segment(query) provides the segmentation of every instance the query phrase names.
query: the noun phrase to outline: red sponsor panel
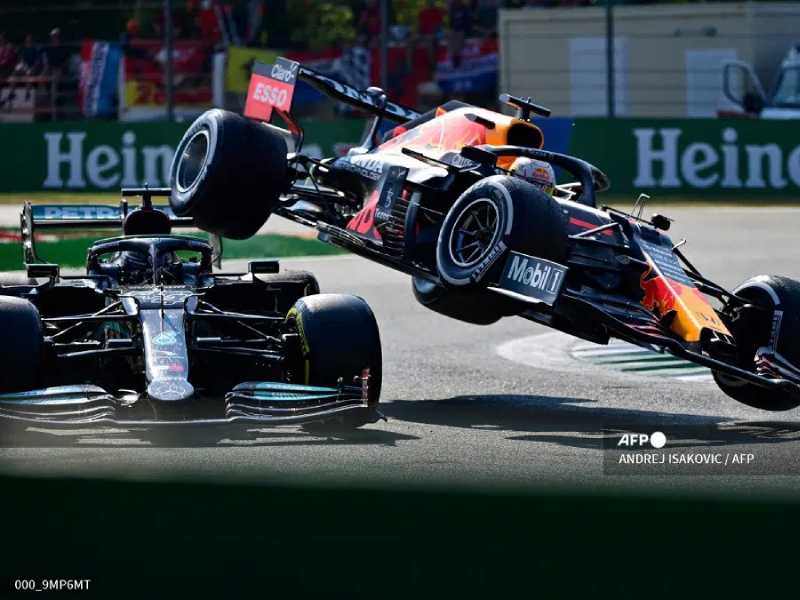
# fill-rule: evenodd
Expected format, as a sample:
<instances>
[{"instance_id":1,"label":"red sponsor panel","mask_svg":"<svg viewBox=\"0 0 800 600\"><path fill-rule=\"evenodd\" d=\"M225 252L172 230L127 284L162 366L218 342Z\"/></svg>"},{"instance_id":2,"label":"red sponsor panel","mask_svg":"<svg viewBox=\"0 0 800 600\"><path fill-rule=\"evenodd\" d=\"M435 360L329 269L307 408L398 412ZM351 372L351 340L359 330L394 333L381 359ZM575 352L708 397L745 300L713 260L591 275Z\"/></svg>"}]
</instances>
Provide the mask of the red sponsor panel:
<instances>
[{"instance_id":1,"label":"red sponsor panel","mask_svg":"<svg viewBox=\"0 0 800 600\"><path fill-rule=\"evenodd\" d=\"M249 85L244 113L247 117L265 121L269 121L274 108L286 112L290 111L299 63L279 58L274 65L255 64Z\"/></svg>"},{"instance_id":2,"label":"red sponsor panel","mask_svg":"<svg viewBox=\"0 0 800 600\"><path fill-rule=\"evenodd\" d=\"M250 80L244 114L247 117L264 121L269 121L272 113L273 107L267 100L267 95L263 89L269 85L269 79L253 73Z\"/></svg>"}]
</instances>

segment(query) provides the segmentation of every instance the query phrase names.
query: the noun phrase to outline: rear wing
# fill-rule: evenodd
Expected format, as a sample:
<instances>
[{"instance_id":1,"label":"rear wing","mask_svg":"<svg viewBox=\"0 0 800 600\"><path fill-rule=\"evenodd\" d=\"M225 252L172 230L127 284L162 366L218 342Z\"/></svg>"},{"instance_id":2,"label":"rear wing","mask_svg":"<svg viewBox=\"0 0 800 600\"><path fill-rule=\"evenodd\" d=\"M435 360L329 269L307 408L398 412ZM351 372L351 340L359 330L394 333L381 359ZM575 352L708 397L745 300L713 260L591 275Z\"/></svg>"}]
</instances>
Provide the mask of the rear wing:
<instances>
[{"instance_id":1,"label":"rear wing","mask_svg":"<svg viewBox=\"0 0 800 600\"><path fill-rule=\"evenodd\" d=\"M146 188L122 188L120 205L69 205L65 204L49 205L32 205L29 201L24 205L20 220L21 239L23 250L23 261L31 277L58 274L57 265L45 263L38 256L35 244L36 231L54 229L121 229L126 218L132 211L144 209L161 211L168 216L172 228L191 228L196 226L192 217L177 217L168 204L153 206L152 197L170 197L171 188ZM221 241L211 238L217 262L221 259L222 249ZM142 205L130 207L128 197L142 197Z\"/></svg>"},{"instance_id":2,"label":"rear wing","mask_svg":"<svg viewBox=\"0 0 800 600\"><path fill-rule=\"evenodd\" d=\"M389 100L382 101L381 96L365 90L360 90L302 66L299 71L299 77L317 90L336 99L361 109L396 122L405 122L419 117L421 113L413 109Z\"/></svg>"},{"instance_id":3,"label":"rear wing","mask_svg":"<svg viewBox=\"0 0 800 600\"><path fill-rule=\"evenodd\" d=\"M371 88L360 90L303 66L297 62L279 56L274 64L254 63L249 84L244 112L245 116L262 121L269 122L275 111L287 124L296 141L296 150L299 151L303 140L303 131L291 114L291 106L295 88L298 78L326 95L365 111L373 114L377 120L385 118L395 122L407 122L420 116L419 112L413 109L389 100L384 92L378 88Z\"/></svg>"}]
</instances>

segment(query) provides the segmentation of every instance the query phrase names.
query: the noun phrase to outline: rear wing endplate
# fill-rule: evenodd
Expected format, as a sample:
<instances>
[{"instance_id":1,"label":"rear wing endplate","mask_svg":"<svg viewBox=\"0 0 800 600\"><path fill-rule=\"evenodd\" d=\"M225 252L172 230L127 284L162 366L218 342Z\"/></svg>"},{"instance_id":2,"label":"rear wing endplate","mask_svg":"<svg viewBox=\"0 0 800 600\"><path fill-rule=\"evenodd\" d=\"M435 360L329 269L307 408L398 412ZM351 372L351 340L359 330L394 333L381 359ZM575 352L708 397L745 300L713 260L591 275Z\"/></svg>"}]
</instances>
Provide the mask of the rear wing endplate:
<instances>
[{"instance_id":1,"label":"rear wing endplate","mask_svg":"<svg viewBox=\"0 0 800 600\"><path fill-rule=\"evenodd\" d=\"M297 135L296 131L299 127L291 116L291 106L297 79L302 80L324 94L379 117L398 122L404 122L420 117L420 112L395 102L389 101L384 94L370 93L370 90L360 90L283 57L278 57L274 64L254 63L246 99L244 114L248 117L268 122L275 111L290 125L290 130Z\"/></svg>"}]
</instances>

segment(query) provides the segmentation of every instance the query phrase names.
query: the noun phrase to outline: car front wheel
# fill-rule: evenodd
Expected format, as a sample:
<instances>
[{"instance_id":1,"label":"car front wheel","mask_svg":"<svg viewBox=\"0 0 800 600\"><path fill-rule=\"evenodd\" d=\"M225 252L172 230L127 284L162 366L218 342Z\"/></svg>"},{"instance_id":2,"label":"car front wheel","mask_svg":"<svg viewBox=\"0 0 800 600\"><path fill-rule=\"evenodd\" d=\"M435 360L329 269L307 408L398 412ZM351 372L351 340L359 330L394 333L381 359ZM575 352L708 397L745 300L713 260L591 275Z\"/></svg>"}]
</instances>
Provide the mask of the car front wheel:
<instances>
[{"instance_id":1,"label":"car front wheel","mask_svg":"<svg viewBox=\"0 0 800 600\"><path fill-rule=\"evenodd\" d=\"M466 190L449 210L441 226L436 248L437 269L444 284L451 287L477 287L484 282L496 281L503 260L509 249L557 262L563 259L566 252L567 236L563 217L556 201L533 185L513 176L498 175L483 179Z\"/></svg>"}]
</instances>

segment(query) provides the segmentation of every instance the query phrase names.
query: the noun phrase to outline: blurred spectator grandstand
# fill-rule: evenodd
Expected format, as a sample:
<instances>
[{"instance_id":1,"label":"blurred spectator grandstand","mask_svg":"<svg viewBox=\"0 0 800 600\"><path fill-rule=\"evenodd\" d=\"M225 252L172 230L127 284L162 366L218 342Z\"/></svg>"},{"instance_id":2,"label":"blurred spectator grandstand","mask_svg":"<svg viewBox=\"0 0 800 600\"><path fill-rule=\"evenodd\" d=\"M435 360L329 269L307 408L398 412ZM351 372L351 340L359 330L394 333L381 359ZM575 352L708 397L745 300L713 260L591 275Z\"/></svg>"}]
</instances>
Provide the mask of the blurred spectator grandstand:
<instances>
[{"instance_id":1,"label":"blurred spectator grandstand","mask_svg":"<svg viewBox=\"0 0 800 600\"><path fill-rule=\"evenodd\" d=\"M71 6L51 0L7 0L0 5L0 120L24 121L91 118L137 120L167 117L166 104L171 97L176 119L188 118L214 104L240 110L252 61L268 62L282 54L360 86L381 81L385 69L390 95L411 105L432 105L446 96L493 104L500 70L498 25L500 10L519 15L503 23L527 22L543 45L561 50L536 55L523 51L506 58L505 85L525 90L530 82L550 81L552 90L567 85L589 98L603 97L610 80L603 75L605 65L606 0L323 0L139 0L130 3L102 0ZM685 46L687 37L699 39L691 58L694 77L702 71L710 80L693 83L695 91L711 95L718 93L721 56L732 55L733 40L709 33L721 31L711 20L698 30L657 35L661 57ZM301 115L331 110L312 89L299 89L295 106ZM577 86L558 82L576 69L564 63L563 57L582 63L591 74ZM617 43L622 49L650 33L618 31ZM504 43L519 47L519 41L528 38L509 25ZM794 36L782 33L772 41L782 46L774 51L785 54L787 44L798 43ZM591 33L576 33L557 24L568 22L585 29L583 23L592 22ZM617 73L612 84L630 87L636 79ZM617 94L616 103L635 96L636 89ZM388 22L383 25L381 4L388 1ZM670 116L680 109L661 103L663 113ZM675 71L684 70L682 55L675 57ZM167 87L166 64L171 63L171 89ZM556 98L557 111L567 102ZM171 7L170 19L165 19L167 5ZM386 66L380 63L385 50Z\"/></svg>"},{"instance_id":2,"label":"blurred spectator grandstand","mask_svg":"<svg viewBox=\"0 0 800 600\"><path fill-rule=\"evenodd\" d=\"M0 33L0 77L5 77L11 74L17 65L18 57L16 49L9 39L6 37L5 33Z\"/></svg>"},{"instance_id":3,"label":"blurred spectator grandstand","mask_svg":"<svg viewBox=\"0 0 800 600\"><path fill-rule=\"evenodd\" d=\"M381 0L171 0L172 31L167 33L164 0L140 0L128 6L113 0L101 0L69 9L51 0L12 1L0 8L0 20L8 29L0 39L0 120L22 121L91 118L149 119L165 116L166 90L167 35L172 35L173 94L177 117L188 117L215 103L239 108L242 90L230 82L241 78L231 72L231 64L248 72L253 60L268 60L283 53L362 86L381 79L380 48L382 37ZM438 98L443 93L494 93L497 47L494 37L498 7L509 4L495 0L395 0L388 9L388 69L391 91L413 105L421 88L424 98ZM472 91L469 84L453 84L454 74L463 64L494 54L492 73ZM299 96L299 111L310 111L320 98L308 89ZM250 57L242 66L236 62L243 53ZM444 84L436 79L443 70Z\"/></svg>"}]
</instances>

